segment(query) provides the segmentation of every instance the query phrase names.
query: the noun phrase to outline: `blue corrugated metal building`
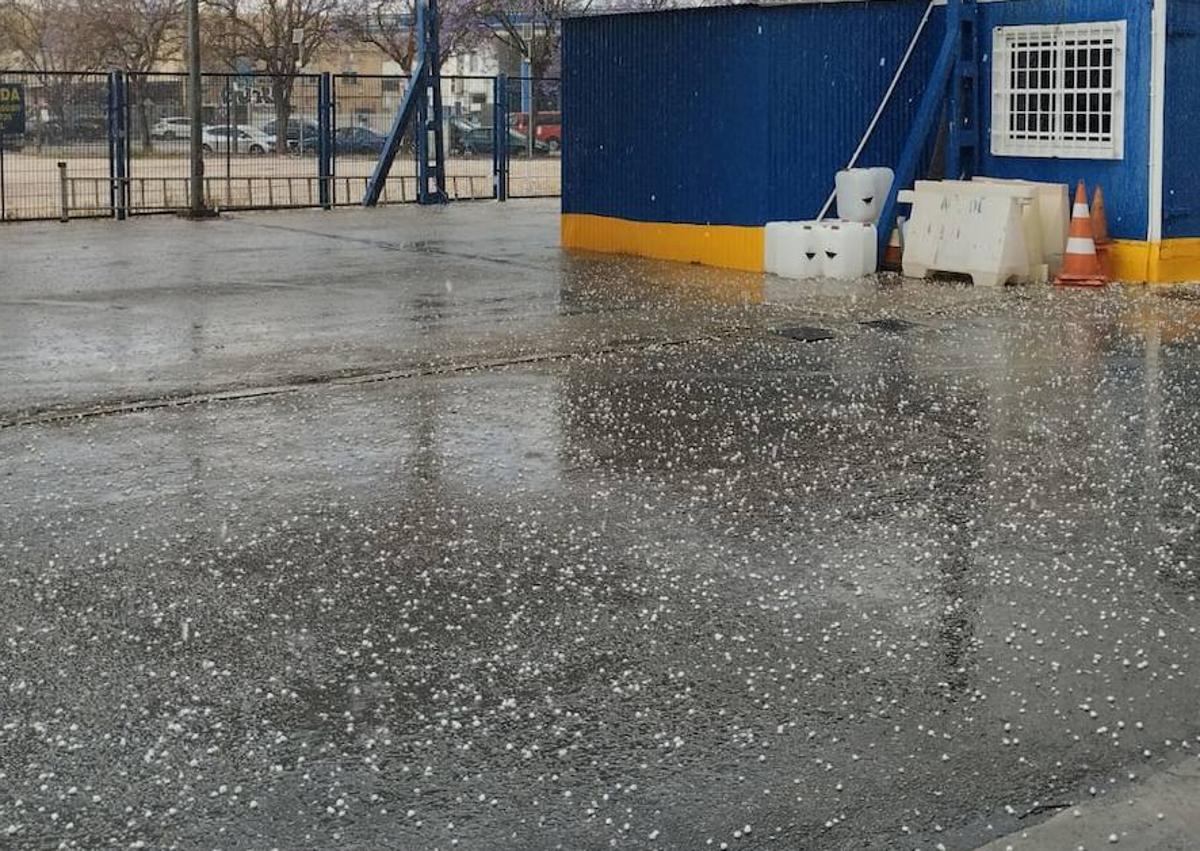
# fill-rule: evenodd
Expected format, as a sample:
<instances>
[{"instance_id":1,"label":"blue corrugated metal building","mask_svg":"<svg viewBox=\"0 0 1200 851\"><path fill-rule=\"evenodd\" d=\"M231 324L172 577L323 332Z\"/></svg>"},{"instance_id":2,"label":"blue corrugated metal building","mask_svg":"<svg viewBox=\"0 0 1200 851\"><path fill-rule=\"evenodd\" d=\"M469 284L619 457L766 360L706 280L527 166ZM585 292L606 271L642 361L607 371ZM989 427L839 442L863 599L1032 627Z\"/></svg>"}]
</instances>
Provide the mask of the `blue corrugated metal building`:
<instances>
[{"instance_id":1,"label":"blue corrugated metal building","mask_svg":"<svg viewBox=\"0 0 1200 851\"><path fill-rule=\"evenodd\" d=\"M564 26L564 81L563 242L566 246L761 270L763 227L767 221L816 218L832 187L833 177L855 151L927 10L928 0L832 1L766 6L748 5L569 19ZM1200 101L1200 0L992 0L977 10L978 102L981 135L976 174L1104 186L1117 270L1123 278L1145 280L1200 279L1200 170L1190 167L1189 151ZM944 33L944 8L935 7L858 163L894 166L904 145Z\"/></svg>"}]
</instances>

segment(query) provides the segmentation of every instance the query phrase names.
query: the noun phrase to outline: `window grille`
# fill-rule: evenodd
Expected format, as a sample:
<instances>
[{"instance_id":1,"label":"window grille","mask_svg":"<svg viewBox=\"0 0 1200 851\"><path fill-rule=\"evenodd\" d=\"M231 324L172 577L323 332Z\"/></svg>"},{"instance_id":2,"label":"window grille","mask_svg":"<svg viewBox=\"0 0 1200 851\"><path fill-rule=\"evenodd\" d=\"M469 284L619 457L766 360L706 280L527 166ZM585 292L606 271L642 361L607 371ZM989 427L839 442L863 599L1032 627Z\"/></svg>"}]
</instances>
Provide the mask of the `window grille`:
<instances>
[{"instance_id":1,"label":"window grille","mask_svg":"<svg viewBox=\"0 0 1200 851\"><path fill-rule=\"evenodd\" d=\"M1071 158L1116 159L1123 158L1126 25L1124 21L1054 25L999 27L993 31L993 64L991 153L998 155Z\"/></svg>"}]
</instances>

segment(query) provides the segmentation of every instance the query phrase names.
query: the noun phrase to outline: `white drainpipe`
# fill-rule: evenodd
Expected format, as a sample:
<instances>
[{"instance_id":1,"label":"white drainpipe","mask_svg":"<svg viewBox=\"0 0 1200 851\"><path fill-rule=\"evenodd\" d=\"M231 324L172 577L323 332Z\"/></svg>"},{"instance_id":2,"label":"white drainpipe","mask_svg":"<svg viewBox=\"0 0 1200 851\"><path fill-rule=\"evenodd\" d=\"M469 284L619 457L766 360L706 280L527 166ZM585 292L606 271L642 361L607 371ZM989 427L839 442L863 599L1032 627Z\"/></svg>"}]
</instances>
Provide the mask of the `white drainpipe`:
<instances>
[{"instance_id":1,"label":"white drainpipe","mask_svg":"<svg viewBox=\"0 0 1200 851\"><path fill-rule=\"evenodd\" d=\"M1150 91L1150 120L1148 194L1148 240L1153 246L1162 240L1164 189L1163 168L1165 95L1165 74L1167 31L1167 0L1154 0L1152 11L1151 35L1152 41Z\"/></svg>"}]
</instances>

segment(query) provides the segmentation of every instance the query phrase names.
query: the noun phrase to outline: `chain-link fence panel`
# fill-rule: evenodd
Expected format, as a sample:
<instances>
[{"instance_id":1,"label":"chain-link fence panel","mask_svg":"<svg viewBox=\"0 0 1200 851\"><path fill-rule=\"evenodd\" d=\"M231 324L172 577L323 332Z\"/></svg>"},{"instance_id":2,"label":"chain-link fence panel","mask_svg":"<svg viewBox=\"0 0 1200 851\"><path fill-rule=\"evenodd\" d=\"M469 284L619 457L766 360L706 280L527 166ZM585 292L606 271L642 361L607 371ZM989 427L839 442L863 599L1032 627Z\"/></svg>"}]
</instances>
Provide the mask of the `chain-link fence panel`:
<instances>
[{"instance_id":1,"label":"chain-link fence panel","mask_svg":"<svg viewBox=\"0 0 1200 851\"><path fill-rule=\"evenodd\" d=\"M561 81L555 78L512 77L508 83L509 164L508 175L509 197L548 197L561 195L561 162L562 140Z\"/></svg>"},{"instance_id":2,"label":"chain-link fence panel","mask_svg":"<svg viewBox=\"0 0 1200 851\"><path fill-rule=\"evenodd\" d=\"M443 129L446 155L445 170L447 196L450 200L491 198L495 196L494 165L495 77L459 76L455 77L442 77Z\"/></svg>"},{"instance_id":3,"label":"chain-link fence panel","mask_svg":"<svg viewBox=\"0 0 1200 851\"><path fill-rule=\"evenodd\" d=\"M407 76L341 74L332 76L334 126L332 146L333 164L333 202L337 205L356 205L361 203L369 179L379 159L410 82ZM380 198L380 203L397 203L415 200L416 185L413 137L411 131L405 134Z\"/></svg>"},{"instance_id":4,"label":"chain-link fence panel","mask_svg":"<svg viewBox=\"0 0 1200 851\"><path fill-rule=\"evenodd\" d=\"M316 150L319 136L317 118L319 75L279 77L264 75L207 74L202 76L201 130L206 204L217 209L241 209L317 206L320 202ZM159 212L188 206L190 124L186 74L130 74L126 88L129 133L128 202L131 212Z\"/></svg>"},{"instance_id":5,"label":"chain-link fence panel","mask_svg":"<svg viewBox=\"0 0 1200 851\"><path fill-rule=\"evenodd\" d=\"M0 72L0 82L19 89L26 105L24 126L4 137L0 166L0 219L38 219L176 211L189 206L190 128L187 76L180 73L58 73ZM321 75L203 74L200 107L205 204L220 210L320 206L322 177L329 178L333 205L359 205L410 83L407 76L341 74L330 77L329 175L319 174ZM497 118L495 77L443 76L441 83L448 200L494 198L498 154L507 158L507 189L510 197L554 196L560 193L561 116L558 79L511 78L507 86L507 114ZM407 131L383 189L382 204L416 200L415 137Z\"/></svg>"},{"instance_id":6,"label":"chain-link fence panel","mask_svg":"<svg viewBox=\"0 0 1200 851\"><path fill-rule=\"evenodd\" d=\"M0 71L0 82L21 94L24 101L24 123L17 131L0 136L0 220L52 219L112 215L112 194L108 134L109 79L105 73L56 73Z\"/></svg>"}]
</instances>

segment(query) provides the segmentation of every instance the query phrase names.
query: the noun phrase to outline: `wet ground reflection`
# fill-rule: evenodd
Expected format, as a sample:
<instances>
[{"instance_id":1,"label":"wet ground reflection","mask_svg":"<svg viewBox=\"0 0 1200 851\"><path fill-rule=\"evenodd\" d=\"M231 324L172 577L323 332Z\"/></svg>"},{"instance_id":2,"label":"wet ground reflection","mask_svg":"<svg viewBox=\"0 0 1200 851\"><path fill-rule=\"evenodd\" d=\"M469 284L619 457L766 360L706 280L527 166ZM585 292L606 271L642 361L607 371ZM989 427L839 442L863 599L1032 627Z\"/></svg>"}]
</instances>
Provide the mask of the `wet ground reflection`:
<instances>
[{"instance_id":1,"label":"wet ground reflection","mask_svg":"<svg viewBox=\"0 0 1200 851\"><path fill-rule=\"evenodd\" d=\"M835 338L806 344L763 333L441 377L5 432L2 565L10 606L0 821L23 843L127 844L322 847L695 847L707 844L902 847L932 838L961 845L1016 824L1003 808L1076 792L1081 782L1142 771L1194 748L1195 512L1198 466L1195 349L1123 320L1119 301L1038 305L1025 317L936 317L885 330L838 325Z\"/></svg>"}]
</instances>

